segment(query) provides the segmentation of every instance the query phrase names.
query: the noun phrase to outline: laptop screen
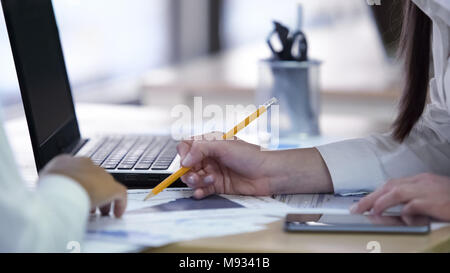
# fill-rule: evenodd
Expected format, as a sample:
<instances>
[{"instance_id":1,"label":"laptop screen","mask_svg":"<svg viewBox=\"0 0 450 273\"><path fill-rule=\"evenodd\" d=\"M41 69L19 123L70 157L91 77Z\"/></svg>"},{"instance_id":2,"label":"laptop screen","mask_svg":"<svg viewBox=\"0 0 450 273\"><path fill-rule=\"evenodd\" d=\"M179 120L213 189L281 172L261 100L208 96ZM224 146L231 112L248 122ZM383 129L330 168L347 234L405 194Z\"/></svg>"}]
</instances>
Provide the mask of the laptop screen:
<instances>
[{"instance_id":1,"label":"laptop screen","mask_svg":"<svg viewBox=\"0 0 450 273\"><path fill-rule=\"evenodd\" d=\"M21 63L21 68L23 75L23 90L28 98L35 126L35 132L39 143L42 144L55 132L67 122L73 118L72 103L63 60L54 17L52 12L51 1L31 0L24 0L31 3L25 7L14 10L15 14L11 14L11 29L14 33L14 41L17 55Z\"/></svg>"},{"instance_id":2,"label":"laptop screen","mask_svg":"<svg viewBox=\"0 0 450 273\"><path fill-rule=\"evenodd\" d=\"M51 152L46 154L43 164L54 156L65 146L69 144L79 134L76 122L72 98L55 18L51 0L1 0L8 30L26 114L34 150L48 144L52 146L58 145L59 147L50 147ZM65 131L62 137L56 141L55 139L60 131ZM41 155L35 151L35 157ZM71 128L64 128L70 126Z\"/></svg>"}]
</instances>

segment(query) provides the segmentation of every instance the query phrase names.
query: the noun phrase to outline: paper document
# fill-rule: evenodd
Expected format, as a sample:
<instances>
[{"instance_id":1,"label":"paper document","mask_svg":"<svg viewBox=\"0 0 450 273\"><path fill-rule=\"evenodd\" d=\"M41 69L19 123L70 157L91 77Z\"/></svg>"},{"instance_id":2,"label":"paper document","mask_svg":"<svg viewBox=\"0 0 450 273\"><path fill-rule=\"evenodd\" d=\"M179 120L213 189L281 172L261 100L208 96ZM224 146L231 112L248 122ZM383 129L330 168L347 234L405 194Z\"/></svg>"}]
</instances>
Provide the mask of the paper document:
<instances>
[{"instance_id":1,"label":"paper document","mask_svg":"<svg viewBox=\"0 0 450 273\"><path fill-rule=\"evenodd\" d=\"M321 213L344 214L348 214L351 206L359 201L364 195L350 196L338 196L330 194L301 194L289 195L284 194L280 195L276 195L275 199L288 205L294 208L300 209L306 213Z\"/></svg>"},{"instance_id":2,"label":"paper document","mask_svg":"<svg viewBox=\"0 0 450 273\"><path fill-rule=\"evenodd\" d=\"M346 196L327 194L297 194L291 195L283 194L281 195L276 195L275 199L288 205L294 209L289 213L309 213L332 214L350 214L349 210L352 205L359 202L366 194ZM392 215L399 215L403 206L399 205L388 209L385 213Z\"/></svg>"},{"instance_id":3,"label":"paper document","mask_svg":"<svg viewBox=\"0 0 450 273\"><path fill-rule=\"evenodd\" d=\"M182 214L190 215L190 211L217 210L227 209L228 210L233 209L239 213L251 213L251 210L255 210L276 211L280 209L287 209L289 206L282 202L275 200L270 197L262 197L231 195L216 195L210 196L201 200L197 200L192 197L193 190L186 188L168 188L161 193L153 197L146 201L142 201L149 192L149 190L128 190L128 196L127 215L131 215L150 212L156 213L158 212Z\"/></svg>"},{"instance_id":4,"label":"paper document","mask_svg":"<svg viewBox=\"0 0 450 273\"><path fill-rule=\"evenodd\" d=\"M201 200L192 199L193 190L182 188L176 189L167 189L158 195L145 202L143 200L150 190L129 190L127 211L121 219L110 217L93 216L88 223L87 239L121 242L150 246L160 246L179 241L257 231L264 229L264 225L282 218L290 208L285 204L269 197L259 197L224 195L211 196Z\"/></svg>"}]
</instances>

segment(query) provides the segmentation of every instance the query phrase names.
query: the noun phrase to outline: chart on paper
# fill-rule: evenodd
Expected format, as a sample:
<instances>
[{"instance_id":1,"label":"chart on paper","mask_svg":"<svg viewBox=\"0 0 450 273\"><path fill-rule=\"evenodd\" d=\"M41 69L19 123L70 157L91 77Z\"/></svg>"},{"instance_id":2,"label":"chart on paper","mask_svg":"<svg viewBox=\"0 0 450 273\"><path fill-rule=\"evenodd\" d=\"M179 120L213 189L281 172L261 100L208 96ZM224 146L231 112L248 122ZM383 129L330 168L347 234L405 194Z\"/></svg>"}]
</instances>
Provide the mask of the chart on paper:
<instances>
[{"instance_id":1,"label":"chart on paper","mask_svg":"<svg viewBox=\"0 0 450 273\"><path fill-rule=\"evenodd\" d=\"M167 202L162 204L151 206L147 208L137 209L128 213L132 214L140 213L159 212L179 211L194 210L217 209L238 208L243 208L244 206L223 197L217 195L213 195L201 200L197 200L192 197L182 198Z\"/></svg>"},{"instance_id":2,"label":"chart on paper","mask_svg":"<svg viewBox=\"0 0 450 273\"><path fill-rule=\"evenodd\" d=\"M143 201L144 197L148 194L149 190L132 190L128 191L128 203L127 214L131 214L165 212L182 212L198 210L236 209L241 209L245 208L249 209L282 208L287 208L283 203L276 201L269 197L233 196L235 195L213 195L200 200L192 198L193 192L190 188L170 188L165 190L160 194L153 197L146 201Z\"/></svg>"},{"instance_id":3,"label":"chart on paper","mask_svg":"<svg viewBox=\"0 0 450 273\"><path fill-rule=\"evenodd\" d=\"M286 204L268 197L238 196L232 195L214 195L200 200L192 199L193 190L186 188L169 188L145 202L143 200L150 190L129 190L128 195L128 206L125 215L119 219L108 217L92 216L88 225L87 239L96 240L122 242L150 246L159 246L176 241L218 236L257 231L265 228L265 224L282 219L289 208Z\"/></svg>"}]
</instances>

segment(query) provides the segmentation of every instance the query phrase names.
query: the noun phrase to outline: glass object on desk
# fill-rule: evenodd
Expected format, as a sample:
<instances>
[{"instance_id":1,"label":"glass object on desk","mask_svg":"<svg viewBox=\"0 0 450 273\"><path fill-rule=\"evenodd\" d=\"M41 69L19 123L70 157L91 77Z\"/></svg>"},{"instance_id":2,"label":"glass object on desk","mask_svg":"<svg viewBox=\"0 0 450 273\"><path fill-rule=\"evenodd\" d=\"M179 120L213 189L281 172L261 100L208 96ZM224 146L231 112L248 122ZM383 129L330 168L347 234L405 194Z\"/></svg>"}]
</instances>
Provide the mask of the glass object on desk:
<instances>
[{"instance_id":1,"label":"glass object on desk","mask_svg":"<svg viewBox=\"0 0 450 273\"><path fill-rule=\"evenodd\" d=\"M300 62L294 61L285 61L263 60L259 62L259 72L258 89L256 93L256 102L260 104L272 97L276 97L279 101L279 119L269 118L269 127L278 126L279 134L279 138L302 138L320 135L319 126L320 100L319 72L321 62L314 60Z\"/></svg>"}]
</instances>

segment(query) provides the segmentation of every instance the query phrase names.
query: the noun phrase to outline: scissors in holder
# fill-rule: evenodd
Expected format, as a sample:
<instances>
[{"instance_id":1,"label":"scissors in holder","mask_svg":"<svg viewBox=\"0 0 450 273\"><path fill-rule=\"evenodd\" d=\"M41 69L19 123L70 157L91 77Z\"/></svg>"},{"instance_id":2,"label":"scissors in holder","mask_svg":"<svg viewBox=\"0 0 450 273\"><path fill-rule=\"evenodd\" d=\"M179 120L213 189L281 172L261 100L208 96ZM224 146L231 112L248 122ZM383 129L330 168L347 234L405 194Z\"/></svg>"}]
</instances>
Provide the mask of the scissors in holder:
<instances>
[{"instance_id":1,"label":"scissors in holder","mask_svg":"<svg viewBox=\"0 0 450 273\"><path fill-rule=\"evenodd\" d=\"M287 27L276 21L274 21L274 29L269 35L267 39L267 43L275 58L282 61L307 61L307 49L308 45L307 42L306 37L303 32L299 30L292 33L290 31Z\"/></svg>"}]
</instances>

